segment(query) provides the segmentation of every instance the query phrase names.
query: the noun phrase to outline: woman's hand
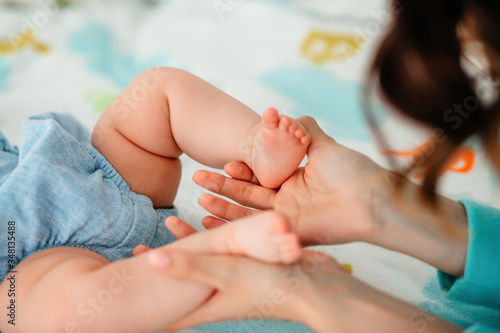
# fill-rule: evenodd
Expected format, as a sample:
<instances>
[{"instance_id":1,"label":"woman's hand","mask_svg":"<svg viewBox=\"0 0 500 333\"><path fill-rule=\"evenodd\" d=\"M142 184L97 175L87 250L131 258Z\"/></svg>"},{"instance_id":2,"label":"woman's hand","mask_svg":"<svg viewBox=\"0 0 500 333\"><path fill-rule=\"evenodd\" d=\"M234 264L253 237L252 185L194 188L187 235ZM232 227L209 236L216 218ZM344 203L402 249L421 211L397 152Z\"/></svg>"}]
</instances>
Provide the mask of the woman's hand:
<instances>
[{"instance_id":1,"label":"woman's hand","mask_svg":"<svg viewBox=\"0 0 500 333\"><path fill-rule=\"evenodd\" d=\"M267 189L251 183L255 179L250 169L242 163L229 163L224 170L235 179L230 179L218 174L206 171L198 171L193 178L198 185L234 200L240 204L258 209L257 211L236 205L209 194L203 194L198 201L211 214L229 221L265 210L272 209L287 215L296 229L304 245L333 244L367 240L374 235L375 228L372 207L372 199L376 192L386 187L384 176L388 172L363 155L340 145L322 131L314 120L308 116L298 119L312 137L312 143L308 152L308 164L303 168L299 168L281 187L278 191ZM223 222L210 216L203 220L204 226L211 227Z\"/></svg>"},{"instance_id":2,"label":"woman's hand","mask_svg":"<svg viewBox=\"0 0 500 333\"><path fill-rule=\"evenodd\" d=\"M428 332L461 332L462 329L408 304L380 292L366 285L349 274L333 259L321 253L305 250L301 260L289 266L268 264L247 258L227 255L217 255L169 250L154 250L149 253L149 262L167 277L205 284L215 288L214 293L199 307L177 323L167 328L166 331L175 331L212 322L237 320L276 318L301 322L315 331L328 333L345 332L410 332L416 329Z\"/></svg>"},{"instance_id":3,"label":"woman's hand","mask_svg":"<svg viewBox=\"0 0 500 333\"><path fill-rule=\"evenodd\" d=\"M149 251L148 260L150 264L166 276L181 280L202 283L214 288L214 293L194 311L178 322L164 330L175 331L213 322L236 320L275 318L301 322L317 332L334 333L339 332L373 332L396 333L423 330L430 333L437 332L462 332L462 329L406 303L389 296L366 285L349 274L332 258L322 253L304 250L300 261L290 265L281 265L264 263L245 257L160 249L153 250L141 244L134 251L134 256ZM165 224L177 238L184 238L196 233L195 229L180 219L170 217Z\"/></svg>"},{"instance_id":4,"label":"woman's hand","mask_svg":"<svg viewBox=\"0 0 500 333\"><path fill-rule=\"evenodd\" d=\"M208 285L215 289L214 293L199 307L176 324L164 329L168 331L175 331L211 322L237 320L275 318L298 321L310 326L335 317L323 309L324 301L323 292L328 290L336 295L337 303L344 309L348 300L346 297L337 297L344 295L347 285L359 282L350 275L332 258L322 253L304 250L300 260L292 265L267 264L248 258L236 256L186 252L177 250L154 250L144 245L138 245L133 252L134 256L149 252L149 263L167 276L188 281L194 281ZM178 218L170 217L165 221L166 227L180 240L198 232L192 227Z\"/></svg>"},{"instance_id":5,"label":"woman's hand","mask_svg":"<svg viewBox=\"0 0 500 333\"><path fill-rule=\"evenodd\" d=\"M290 266L275 265L263 263L249 258L176 251L160 252L156 250L150 253L151 257L160 257L166 255L171 264L167 267L156 267L167 276L178 279L206 284L214 288L214 293L199 307L179 322L167 328L167 331L175 331L212 322L254 319L265 319L274 318L297 321L310 326L314 320L320 320L321 316L312 308L310 299L303 299L311 286L315 288L326 287L332 290L336 288L325 281L331 282L337 279L353 279L334 260L327 256L317 252L305 251L302 260ZM331 313L327 314L325 310L320 310L326 316L322 320L334 317ZM345 299L341 298L338 303L344 303Z\"/></svg>"},{"instance_id":6,"label":"woman's hand","mask_svg":"<svg viewBox=\"0 0 500 333\"><path fill-rule=\"evenodd\" d=\"M233 179L208 171L198 171L193 178L197 184L211 191L229 198L251 209L233 204L221 198L206 193L200 197L199 202L208 212L222 219L230 221L265 210L272 209L288 216L304 245L335 244L356 241L364 241L413 256L453 275L462 275L465 264L468 238L467 219L464 208L456 202L438 195L437 210L425 205L418 198L419 186L411 182L406 183L404 191L394 194L395 178L393 173L381 167L364 155L342 146L323 132L312 118L304 117L299 119L313 139L308 152L308 163L304 168L300 168L276 191L258 186L250 169L242 163L229 163L224 169ZM213 227L225 222L214 217L206 217L202 223L207 227Z\"/></svg>"}]
</instances>

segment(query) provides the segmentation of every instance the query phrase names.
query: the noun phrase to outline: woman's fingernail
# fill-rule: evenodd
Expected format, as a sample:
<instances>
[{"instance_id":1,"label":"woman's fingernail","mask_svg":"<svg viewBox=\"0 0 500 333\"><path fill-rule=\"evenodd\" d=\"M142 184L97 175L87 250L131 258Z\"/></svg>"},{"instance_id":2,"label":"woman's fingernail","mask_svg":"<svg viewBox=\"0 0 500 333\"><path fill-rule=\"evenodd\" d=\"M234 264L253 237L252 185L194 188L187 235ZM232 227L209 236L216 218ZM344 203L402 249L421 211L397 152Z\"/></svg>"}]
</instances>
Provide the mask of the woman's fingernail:
<instances>
[{"instance_id":1,"label":"woman's fingernail","mask_svg":"<svg viewBox=\"0 0 500 333\"><path fill-rule=\"evenodd\" d=\"M171 261L171 257L166 253L159 251L153 251L155 252L151 252L148 256L148 262L153 266L159 268L165 268L169 266Z\"/></svg>"}]
</instances>

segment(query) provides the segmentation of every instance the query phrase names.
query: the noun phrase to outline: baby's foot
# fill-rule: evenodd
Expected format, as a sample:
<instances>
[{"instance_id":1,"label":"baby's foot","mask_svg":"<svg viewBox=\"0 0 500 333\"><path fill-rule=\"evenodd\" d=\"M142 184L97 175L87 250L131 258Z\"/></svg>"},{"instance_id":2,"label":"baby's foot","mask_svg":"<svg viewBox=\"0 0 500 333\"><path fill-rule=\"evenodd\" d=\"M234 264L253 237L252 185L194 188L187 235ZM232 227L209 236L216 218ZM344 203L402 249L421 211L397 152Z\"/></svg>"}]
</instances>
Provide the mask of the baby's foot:
<instances>
[{"instance_id":1,"label":"baby's foot","mask_svg":"<svg viewBox=\"0 0 500 333\"><path fill-rule=\"evenodd\" d=\"M270 188L277 188L295 171L303 159L311 141L310 135L305 130L297 121L286 116L279 116L276 109L270 108L264 112L259 129L254 138L254 148L252 151L251 168L262 186Z\"/></svg>"},{"instance_id":2,"label":"baby's foot","mask_svg":"<svg viewBox=\"0 0 500 333\"><path fill-rule=\"evenodd\" d=\"M288 264L296 261L300 258L301 252L301 248L300 241L298 235L292 232L289 225L288 221L279 215L275 215L275 217L270 220L268 226L273 236L273 240L276 247L278 253L276 257L280 262Z\"/></svg>"},{"instance_id":3,"label":"baby's foot","mask_svg":"<svg viewBox=\"0 0 500 333\"><path fill-rule=\"evenodd\" d=\"M292 263L298 260L301 255L301 247L298 235L291 231L290 225L286 218L276 213L265 213L253 216L242 221L237 221L228 227L234 228L231 239L229 241L234 252L252 257L270 263Z\"/></svg>"}]
</instances>

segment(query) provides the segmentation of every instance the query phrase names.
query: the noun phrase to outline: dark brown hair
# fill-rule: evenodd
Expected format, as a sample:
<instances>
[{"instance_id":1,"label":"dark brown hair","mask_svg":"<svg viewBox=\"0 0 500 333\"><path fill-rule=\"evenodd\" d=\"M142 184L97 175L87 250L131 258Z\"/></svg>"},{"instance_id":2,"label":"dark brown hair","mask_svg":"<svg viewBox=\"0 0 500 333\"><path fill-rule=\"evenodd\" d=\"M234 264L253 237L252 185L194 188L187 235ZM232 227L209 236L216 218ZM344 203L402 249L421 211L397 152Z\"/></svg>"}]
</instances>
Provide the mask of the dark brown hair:
<instances>
[{"instance_id":1,"label":"dark brown hair","mask_svg":"<svg viewBox=\"0 0 500 333\"><path fill-rule=\"evenodd\" d=\"M498 134L500 121L500 107L497 88L492 102L487 105L478 97L474 81L464 71L463 62L466 57L464 51L465 41L472 40L479 42L482 47L487 70L487 76L495 80L499 77L500 67L500 1L482 0L395 0L392 4L397 11L393 18L392 26L381 44L371 68L369 82L374 83L381 92L383 98L391 105L402 113L427 126L436 129L443 139L435 141L435 149L425 157L422 163L406 170L400 170L401 176L407 176L417 167L423 167L424 176L422 193L427 202L434 203L437 179L450 158L459 146L470 137L476 135L481 139L487 154L498 171L500 167L500 151ZM376 137L383 146L388 146L379 130L375 129ZM367 115L370 122L374 124L373 116L369 110ZM460 112L454 109L455 104L463 107Z\"/></svg>"}]
</instances>

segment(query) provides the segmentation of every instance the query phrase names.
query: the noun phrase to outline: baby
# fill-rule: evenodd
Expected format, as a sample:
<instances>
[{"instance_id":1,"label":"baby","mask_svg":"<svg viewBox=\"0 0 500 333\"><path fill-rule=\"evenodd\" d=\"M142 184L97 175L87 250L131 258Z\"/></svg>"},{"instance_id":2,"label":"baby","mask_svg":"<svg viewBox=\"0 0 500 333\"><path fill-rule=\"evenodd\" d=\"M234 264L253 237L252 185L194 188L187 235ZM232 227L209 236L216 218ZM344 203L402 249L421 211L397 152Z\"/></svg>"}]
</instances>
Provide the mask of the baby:
<instances>
[{"instance_id":1,"label":"baby","mask_svg":"<svg viewBox=\"0 0 500 333\"><path fill-rule=\"evenodd\" d=\"M262 185L271 188L279 187L297 168L304 157L311 139L299 123L270 109L260 116L241 103L197 77L183 71L171 68L153 68L142 73L130 84L105 112L95 126L92 136L70 116L54 114L32 117L23 123L23 142L21 148L12 147L0 132L0 208L1 246L0 327L1 332L153 332L174 323L199 306L214 291L207 286L168 279L160 275L149 265L145 253L132 258L133 248L141 243L151 247L164 246L186 250L246 255L271 263L289 263L298 259L301 252L299 240L283 217L274 213L265 213L248 220L233 223L168 244L175 240L163 223L166 217L176 214L173 204L181 176L180 154L184 153L204 165L220 169L230 161L243 161L251 168Z\"/></svg>"}]
</instances>

